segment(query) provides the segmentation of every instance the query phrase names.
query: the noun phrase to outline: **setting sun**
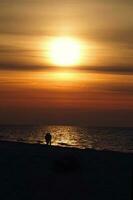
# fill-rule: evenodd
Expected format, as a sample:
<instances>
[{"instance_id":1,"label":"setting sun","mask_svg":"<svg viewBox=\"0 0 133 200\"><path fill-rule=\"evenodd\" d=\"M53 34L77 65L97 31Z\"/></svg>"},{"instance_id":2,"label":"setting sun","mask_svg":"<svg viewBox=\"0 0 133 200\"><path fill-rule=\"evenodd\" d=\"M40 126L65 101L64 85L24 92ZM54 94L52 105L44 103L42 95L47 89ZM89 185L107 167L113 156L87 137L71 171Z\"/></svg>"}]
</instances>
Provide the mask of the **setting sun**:
<instances>
[{"instance_id":1,"label":"setting sun","mask_svg":"<svg viewBox=\"0 0 133 200\"><path fill-rule=\"evenodd\" d=\"M56 38L52 40L51 40L48 49L49 47L49 54L48 56L50 60L51 63L52 61L52 64L65 67L73 66L77 64L79 64L81 56L81 47L79 42L75 39L67 37L58 37L60 38Z\"/></svg>"}]
</instances>

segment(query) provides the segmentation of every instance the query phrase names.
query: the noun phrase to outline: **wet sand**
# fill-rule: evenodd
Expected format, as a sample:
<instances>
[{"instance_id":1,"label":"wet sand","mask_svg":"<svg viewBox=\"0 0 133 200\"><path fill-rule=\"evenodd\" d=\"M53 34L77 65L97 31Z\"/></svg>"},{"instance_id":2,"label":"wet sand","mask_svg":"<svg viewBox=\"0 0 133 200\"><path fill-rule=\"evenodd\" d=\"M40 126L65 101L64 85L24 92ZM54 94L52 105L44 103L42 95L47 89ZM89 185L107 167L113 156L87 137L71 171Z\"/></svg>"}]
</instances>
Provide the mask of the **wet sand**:
<instances>
[{"instance_id":1,"label":"wet sand","mask_svg":"<svg viewBox=\"0 0 133 200\"><path fill-rule=\"evenodd\" d=\"M41 199L52 200L50 199L75 200L94 200L98 199L105 200L130 200L131 196L133 172L133 154L108 151L98 151L90 149L80 150L82 149L64 147L40 145L41 144L28 144L12 142L8 142L0 141L0 192L1 200L12 199L16 200L27 199L37 200Z\"/></svg>"}]
</instances>

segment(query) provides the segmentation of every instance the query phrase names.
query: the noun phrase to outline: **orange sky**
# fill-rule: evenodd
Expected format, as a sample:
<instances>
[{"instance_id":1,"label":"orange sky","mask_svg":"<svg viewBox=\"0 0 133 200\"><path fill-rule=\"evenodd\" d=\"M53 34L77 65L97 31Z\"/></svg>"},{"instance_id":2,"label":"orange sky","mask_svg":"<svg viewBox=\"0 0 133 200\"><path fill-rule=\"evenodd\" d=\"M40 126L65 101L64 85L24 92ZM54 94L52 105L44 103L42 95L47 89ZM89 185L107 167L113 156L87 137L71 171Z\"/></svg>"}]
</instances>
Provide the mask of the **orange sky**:
<instances>
[{"instance_id":1,"label":"orange sky","mask_svg":"<svg viewBox=\"0 0 133 200\"><path fill-rule=\"evenodd\" d=\"M44 68L49 65L46 56L44 52L47 51L47 41L54 37L65 36L73 37L81 41L83 44L82 66L91 67L102 67L121 70L121 69L131 71L133 70L133 50L132 46L133 42L133 11L132 13L133 5L132 0L109 0L111 1L103 0L61 0L43 0L13 0L11 5L10 0L0 1L0 69L10 68L19 69L29 68L44 67Z\"/></svg>"},{"instance_id":2,"label":"orange sky","mask_svg":"<svg viewBox=\"0 0 133 200\"><path fill-rule=\"evenodd\" d=\"M133 126L133 28L133 0L89 0L43 0L11 0L0 1L0 124L38 123L55 124L79 124L101 126ZM51 52L49 47L50 41L61 37L69 37L80 44L80 61L75 64L74 69L69 68L61 68L48 57Z\"/></svg>"},{"instance_id":3,"label":"orange sky","mask_svg":"<svg viewBox=\"0 0 133 200\"><path fill-rule=\"evenodd\" d=\"M0 105L1 112L0 121L4 123L8 120L8 123L57 123L64 123L73 124L78 123L92 125L112 125L124 125L126 126L131 125L133 109L133 82L132 75L112 74L95 73L78 70L69 70L64 71L55 69L57 70L38 71L32 72L18 72L2 71L0 77L0 94L1 92Z\"/></svg>"}]
</instances>

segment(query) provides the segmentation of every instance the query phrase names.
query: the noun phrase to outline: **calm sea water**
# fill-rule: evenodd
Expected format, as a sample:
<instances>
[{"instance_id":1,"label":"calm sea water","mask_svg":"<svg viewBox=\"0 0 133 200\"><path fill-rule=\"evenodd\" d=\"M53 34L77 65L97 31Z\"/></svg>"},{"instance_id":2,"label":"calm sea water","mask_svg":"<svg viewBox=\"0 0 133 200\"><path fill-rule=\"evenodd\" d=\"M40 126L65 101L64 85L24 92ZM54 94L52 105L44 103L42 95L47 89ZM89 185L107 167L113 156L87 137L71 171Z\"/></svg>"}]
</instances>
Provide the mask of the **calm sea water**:
<instances>
[{"instance_id":1,"label":"calm sea water","mask_svg":"<svg viewBox=\"0 0 133 200\"><path fill-rule=\"evenodd\" d=\"M44 137L47 132L50 132L52 135L52 144L55 145L64 146L68 146L82 148L91 148L98 149L100 150L105 149L123 152L133 152L133 128L89 128L85 127L69 126L46 126L24 125L0 125L0 140L16 141L20 142L33 143L39 143L43 145L45 142Z\"/></svg>"}]
</instances>

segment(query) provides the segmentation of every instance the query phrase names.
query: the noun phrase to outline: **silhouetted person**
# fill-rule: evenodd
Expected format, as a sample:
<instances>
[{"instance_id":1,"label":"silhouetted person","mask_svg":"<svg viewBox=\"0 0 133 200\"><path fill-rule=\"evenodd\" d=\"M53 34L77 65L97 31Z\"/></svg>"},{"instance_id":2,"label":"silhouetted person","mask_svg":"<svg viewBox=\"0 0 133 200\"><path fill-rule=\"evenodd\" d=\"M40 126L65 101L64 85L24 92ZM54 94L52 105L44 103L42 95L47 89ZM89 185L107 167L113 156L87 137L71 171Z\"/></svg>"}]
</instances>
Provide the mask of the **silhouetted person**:
<instances>
[{"instance_id":1,"label":"silhouetted person","mask_svg":"<svg viewBox=\"0 0 133 200\"><path fill-rule=\"evenodd\" d=\"M45 140L47 145L51 145L51 141L52 137L50 133L47 133L45 136Z\"/></svg>"}]
</instances>

